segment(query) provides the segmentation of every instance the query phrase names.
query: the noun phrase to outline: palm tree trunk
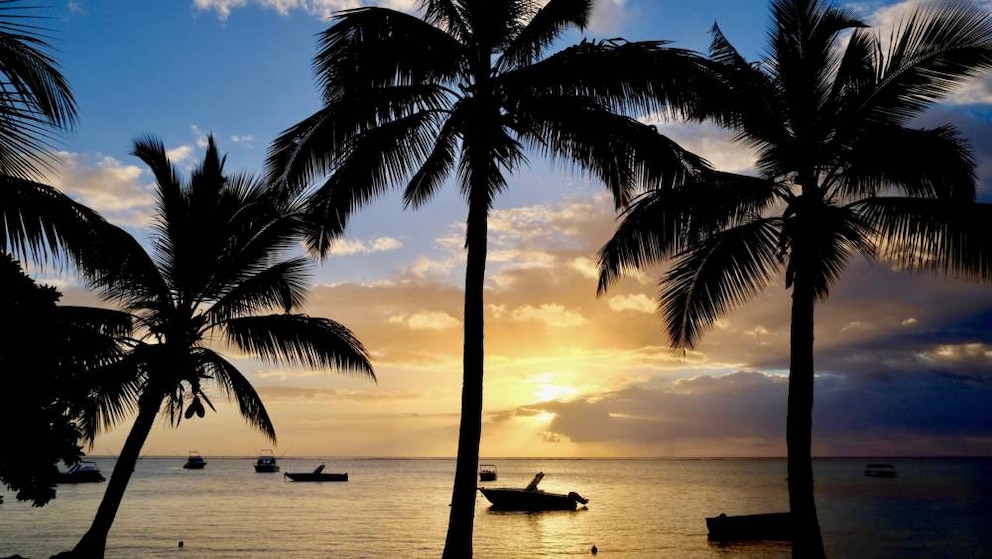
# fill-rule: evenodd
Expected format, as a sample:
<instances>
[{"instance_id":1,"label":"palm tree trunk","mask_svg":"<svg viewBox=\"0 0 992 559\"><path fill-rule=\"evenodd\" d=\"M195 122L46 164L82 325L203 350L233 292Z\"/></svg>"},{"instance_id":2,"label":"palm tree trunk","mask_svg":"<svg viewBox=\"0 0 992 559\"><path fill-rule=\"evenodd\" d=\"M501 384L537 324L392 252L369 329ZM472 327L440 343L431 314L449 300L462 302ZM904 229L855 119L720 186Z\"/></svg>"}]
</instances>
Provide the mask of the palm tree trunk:
<instances>
[{"instance_id":1,"label":"palm tree trunk","mask_svg":"<svg viewBox=\"0 0 992 559\"><path fill-rule=\"evenodd\" d=\"M107 539L140 453L157 416L160 399L152 398L142 398L134 425L129 433L115 464L104 495L91 526L72 550L72 557L91 559L104 558Z\"/></svg>"},{"instance_id":2,"label":"palm tree trunk","mask_svg":"<svg viewBox=\"0 0 992 559\"><path fill-rule=\"evenodd\" d=\"M480 445L483 403L484 343L484 299L483 295L487 249L487 229L488 205L482 196L477 196L470 203L466 238L467 252L464 315L463 380L461 400L461 414L455 475L447 533L442 559L471 559L473 552L473 537L477 487L477 475Z\"/></svg>"},{"instance_id":3,"label":"palm tree trunk","mask_svg":"<svg viewBox=\"0 0 992 559\"><path fill-rule=\"evenodd\" d=\"M796 277L792 294L791 337L791 357L789 383L787 421L788 485L790 506L794 527L792 546L792 556L796 559L821 559L825 556L815 503L811 448L812 442L812 417L814 394L814 364L813 360L815 292L807 274L800 272Z\"/></svg>"}]
</instances>

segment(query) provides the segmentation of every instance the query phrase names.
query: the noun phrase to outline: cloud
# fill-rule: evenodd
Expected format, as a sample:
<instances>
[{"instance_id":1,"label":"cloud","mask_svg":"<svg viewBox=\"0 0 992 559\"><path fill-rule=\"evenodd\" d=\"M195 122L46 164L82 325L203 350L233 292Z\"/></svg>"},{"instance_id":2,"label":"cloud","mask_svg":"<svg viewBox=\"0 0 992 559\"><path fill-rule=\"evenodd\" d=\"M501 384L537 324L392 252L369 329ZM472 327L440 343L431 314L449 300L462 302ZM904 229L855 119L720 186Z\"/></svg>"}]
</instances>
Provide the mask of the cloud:
<instances>
[{"instance_id":1,"label":"cloud","mask_svg":"<svg viewBox=\"0 0 992 559\"><path fill-rule=\"evenodd\" d=\"M390 237L380 237L368 241L341 239L337 239L332 242L329 251L329 255L336 255L340 256L344 255L363 254L391 251L396 250L403 246L402 242Z\"/></svg>"},{"instance_id":2,"label":"cloud","mask_svg":"<svg viewBox=\"0 0 992 559\"><path fill-rule=\"evenodd\" d=\"M153 208L154 198L151 185L141 185L142 168L135 165L125 164L109 156L102 156L94 162L81 154L59 151L57 169L48 179L49 183L85 205L97 211L107 219L119 225L138 227L148 225Z\"/></svg>"},{"instance_id":3,"label":"cloud","mask_svg":"<svg viewBox=\"0 0 992 559\"><path fill-rule=\"evenodd\" d=\"M461 323L459 320L444 312L421 312L409 315L401 315L391 316L387 321L392 324L403 324L413 330L445 330L459 327Z\"/></svg>"},{"instance_id":4,"label":"cloud","mask_svg":"<svg viewBox=\"0 0 992 559\"><path fill-rule=\"evenodd\" d=\"M610 309L618 312L627 311L631 311L648 314L654 314L657 309L656 303L649 297L643 293L616 296L608 298L608 304Z\"/></svg>"},{"instance_id":5,"label":"cloud","mask_svg":"<svg viewBox=\"0 0 992 559\"><path fill-rule=\"evenodd\" d=\"M172 163L179 163L187 159L192 153L194 147L187 145L182 145L166 151L166 155Z\"/></svg>"},{"instance_id":6,"label":"cloud","mask_svg":"<svg viewBox=\"0 0 992 559\"><path fill-rule=\"evenodd\" d=\"M325 19L342 10L357 8L363 5L374 5L412 13L418 6L418 0L383 0L376 2L364 2L357 0L193 0L194 7L199 11L215 11L219 19L224 20L229 18L233 10L252 5L271 10L280 15L285 16L294 11L301 11L315 17Z\"/></svg>"},{"instance_id":7,"label":"cloud","mask_svg":"<svg viewBox=\"0 0 992 559\"><path fill-rule=\"evenodd\" d=\"M537 307L527 305L514 309L511 314L512 321L534 321L543 323L548 326L555 328L573 327L585 324L587 321L582 315L574 311L568 310L562 306L557 304L543 304Z\"/></svg>"},{"instance_id":8,"label":"cloud","mask_svg":"<svg viewBox=\"0 0 992 559\"><path fill-rule=\"evenodd\" d=\"M253 135L249 134L247 135L231 135L230 140L235 143L243 144L249 147L254 147L254 139Z\"/></svg>"}]
</instances>

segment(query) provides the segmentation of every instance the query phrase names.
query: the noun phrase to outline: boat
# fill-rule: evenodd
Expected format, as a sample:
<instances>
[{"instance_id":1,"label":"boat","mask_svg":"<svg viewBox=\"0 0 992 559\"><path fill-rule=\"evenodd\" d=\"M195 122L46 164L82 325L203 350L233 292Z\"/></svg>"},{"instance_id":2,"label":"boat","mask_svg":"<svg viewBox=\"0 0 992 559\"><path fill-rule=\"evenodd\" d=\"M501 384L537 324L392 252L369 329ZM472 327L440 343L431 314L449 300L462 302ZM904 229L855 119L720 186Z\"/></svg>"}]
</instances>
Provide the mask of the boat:
<instances>
[{"instance_id":1,"label":"boat","mask_svg":"<svg viewBox=\"0 0 992 559\"><path fill-rule=\"evenodd\" d=\"M865 476L887 478L893 478L897 477L897 472L895 468L892 464L882 463L871 463L866 466L864 474Z\"/></svg>"},{"instance_id":2,"label":"boat","mask_svg":"<svg viewBox=\"0 0 992 559\"><path fill-rule=\"evenodd\" d=\"M187 460L183 466L184 469L203 469L207 463L203 457L196 451L191 451L189 455Z\"/></svg>"},{"instance_id":3,"label":"boat","mask_svg":"<svg viewBox=\"0 0 992 559\"><path fill-rule=\"evenodd\" d=\"M579 504L586 505L589 500L574 492L564 494L548 492L536 488L544 476L544 472L539 472L525 488L490 488L482 487L478 488L491 504L490 510L522 511L576 510Z\"/></svg>"},{"instance_id":4,"label":"boat","mask_svg":"<svg viewBox=\"0 0 992 559\"><path fill-rule=\"evenodd\" d=\"M327 473L323 472L325 465L321 464L313 472L290 472L284 473L284 477L286 477L293 481L308 482L343 482L348 481L348 473Z\"/></svg>"},{"instance_id":5,"label":"boat","mask_svg":"<svg viewBox=\"0 0 992 559\"><path fill-rule=\"evenodd\" d=\"M792 540L792 527L791 512L778 512L735 516L729 516L723 513L715 517L707 517L708 540L720 542L745 541L752 540Z\"/></svg>"},{"instance_id":6,"label":"boat","mask_svg":"<svg viewBox=\"0 0 992 559\"><path fill-rule=\"evenodd\" d=\"M87 461L81 461L58 473L56 483L83 483L104 482L105 478L95 463Z\"/></svg>"},{"instance_id":7,"label":"boat","mask_svg":"<svg viewBox=\"0 0 992 559\"><path fill-rule=\"evenodd\" d=\"M480 482L494 481L497 480L497 469L496 465L492 464L481 464L480 467L479 474Z\"/></svg>"},{"instance_id":8,"label":"boat","mask_svg":"<svg viewBox=\"0 0 992 559\"><path fill-rule=\"evenodd\" d=\"M263 450L257 459L256 463L254 465L255 472L260 473L270 473L279 472L280 468L277 463L276 459L271 450Z\"/></svg>"}]
</instances>

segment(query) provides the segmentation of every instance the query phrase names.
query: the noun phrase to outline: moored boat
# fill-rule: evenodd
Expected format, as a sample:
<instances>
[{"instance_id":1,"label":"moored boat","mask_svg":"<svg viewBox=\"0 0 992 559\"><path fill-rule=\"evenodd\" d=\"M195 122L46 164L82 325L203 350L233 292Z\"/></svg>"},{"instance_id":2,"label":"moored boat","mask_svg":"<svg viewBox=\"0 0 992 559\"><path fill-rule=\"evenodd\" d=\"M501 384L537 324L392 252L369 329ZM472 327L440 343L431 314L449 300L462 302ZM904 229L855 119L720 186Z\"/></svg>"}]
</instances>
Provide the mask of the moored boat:
<instances>
[{"instance_id":1,"label":"moored boat","mask_svg":"<svg viewBox=\"0 0 992 559\"><path fill-rule=\"evenodd\" d=\"M270 473L279 472L280 468L274 455L271 450L263 450L258 457L254 466L255 472L260 473Z\"/></svg>"},{"instance_id":2,"label":"moored boat","mask_svg":"<svg viewBox=\"0 0 992 559\"><path fill-rule=\"evenodd\" d=\"M733 516L729 516L723 513L715 517L707 517L708 540L722 542L757 540L790 540L792 536L792 518L790 512L779 512Z\"/></svg>"},{"instance_id":3,"label":"moored boat","mask_svg":"<svg viewBox=\"0 0 992 559\"><path fill-rule=\"evenodd\" d=\"M548 492L537 489L537 485L544 478L544 472L539 472L531 482L524 488L494 488L478 487L479 490L491 504L490 510L524 511L576 510L579 504L585 505L590 501L573 491L566 494Z\"/></svg>"},{"instance_id":4,"label":"moored boat","mask_svg":"<svg viewBox=\"0 0 992 559\"><path fill-rule=\"evenodd\" d=\"M203 457L196 451L191 451L186 461L183 466L184 469L203 469L207 463Z\"/></svg>"},{"instance_id":5,"label":"moored boat","mask_svg":"<svg viewBox=\"0 0 992 559\"><path fill-rule=\"evenodd\" d=\"M60 472L57 478L57 483L83 483L104 482L105 478L95 463L87 461L80 461L66 469L65 471Z\"/></svg>"},{"instance_id":6,"label":"moored boat","mask_svg":"<svg viewBox=\"0 0 992 559\"><path fill-rule=\"evenodd\" d=\"M481 464L480 467L479 474L480 482L494 481L497 480L497 468L495 464Z\"/></svg>"},{"instance_id":7,"label":"moored boat","mask_svg":"<svg viewBox=\"0 0 992 559\"><path fill-rule=\"evenodd\" d=\"M313 472L290 472L284 473L284 477L288 478L293 481L308 482L343 482L348 481L348 473L331 473L323 472L325 465L321 464Z\"/></svg>"}]
</instances>

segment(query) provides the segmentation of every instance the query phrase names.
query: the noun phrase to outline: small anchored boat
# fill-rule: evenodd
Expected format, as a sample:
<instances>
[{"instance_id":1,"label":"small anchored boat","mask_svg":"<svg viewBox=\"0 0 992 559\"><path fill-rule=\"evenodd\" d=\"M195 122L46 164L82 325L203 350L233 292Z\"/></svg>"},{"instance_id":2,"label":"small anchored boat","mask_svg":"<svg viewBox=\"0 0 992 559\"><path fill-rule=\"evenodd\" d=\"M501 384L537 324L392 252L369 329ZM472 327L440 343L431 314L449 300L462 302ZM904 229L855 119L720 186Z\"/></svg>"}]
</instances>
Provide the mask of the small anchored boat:
<instances>
[{"instance_id":1,"label":"small anchored boat","mask_svg":"<svg viewBox=\"0 0 992 559\"><path fill-rule=\"evenodd\" d=\"M196 451L191 451L186 461L183 466L184 469L203 469L207 463L203 457Z\"/></svg>"},{"instance_id":2,"label":"small anchored boat","mask_svg":"<svg viewBox=\"0 0 992 559\"><path fill-rule=\"evenodd\" d=\"M778 513L769 513L733 516L729 516L723 513L715 517L707 517L708 540L722 542L757 540L791 540L793 530L791 513L787 512Z\"/></svg>"},{"instance_id":3,"label":"small anchored boat","mask_svg":"<svg viewBox=\"0 0 992 559\"><path fill-rule=\"evenodd\" d=\"M525 488L493 488L479 487L479 491L491 502L490 510L522 511L576 510L579 504L585 505L590 501L573 491L566 494L547 492L536 488L545 475L540 471Z\"/></svg>"},{"instance_id":4,"label":"small anchored boat","mask_svg":"<svg viewBox=\"0 0 992 559\"><path fill-rule=\"evenodd\" d=\"M497 480L497 468L495 464L481 464L480 467L479 474L480 482L494 481Z\"/></svg>"},{"instance_id":5,"label":"small anchored boat","mask_svg":"<svg viewBox=\"0 0 992 559\"><path fill-rule=\"evenodd\" d=\"M255 472L260 473L270 473L279 472L280 468L277 463L276 459L271 450L263 450L257 459L254 465Z\"/></svg>"},{"instance_id":6,"label":"small anchored boat","mask_svg":"<svg viewBox=\"0 0 992 559\"><path fill-rule=\"evenodd\" d=\"M308 482L341 482L348 481L348 473L327 473L323 472L325 465L321 464L313 472L290 472L284 473L284 477L286 477L293 481Z\"/></svg>"},{"instance_id":7,"label":"small anchored boat","mask_svg":"<svg viewBox=\"0 0 992 559\"><path fill-rule=\"evenodd\" d=\"M60 472L57 478L57 483L83 483L104 482L105 478L95 463L88 461L81 461L74 464L64 471Z\"/></svg>"}]
</instances>

